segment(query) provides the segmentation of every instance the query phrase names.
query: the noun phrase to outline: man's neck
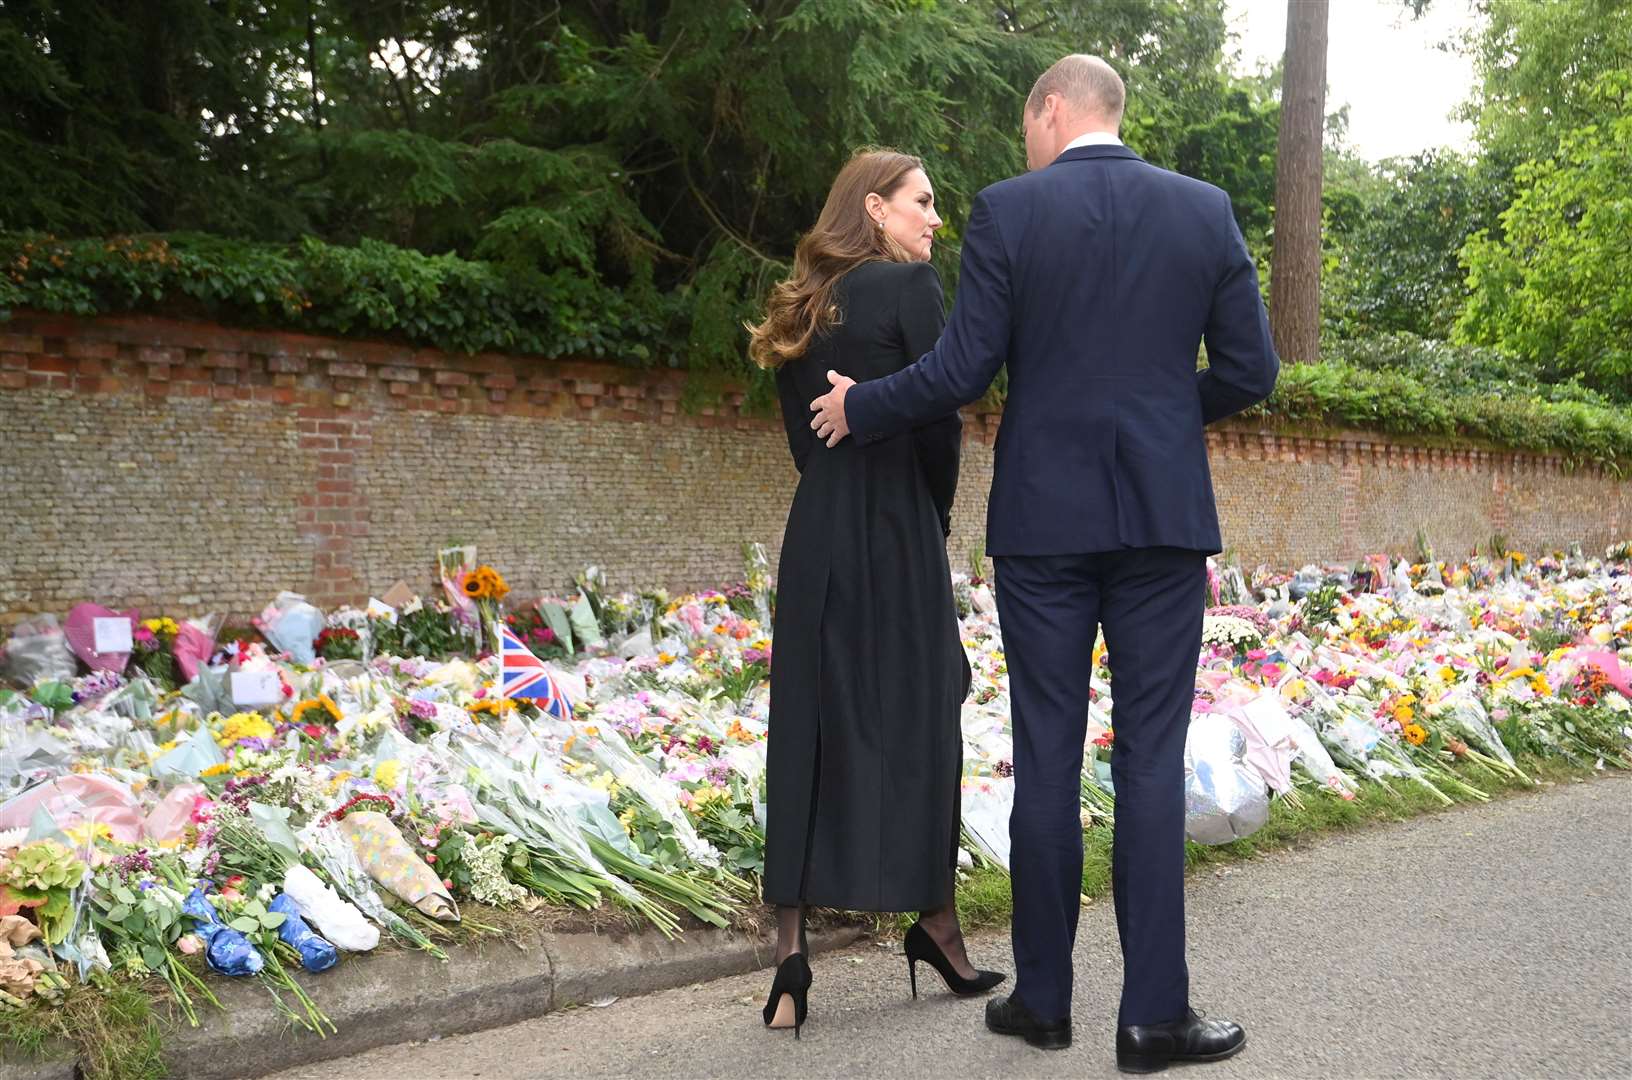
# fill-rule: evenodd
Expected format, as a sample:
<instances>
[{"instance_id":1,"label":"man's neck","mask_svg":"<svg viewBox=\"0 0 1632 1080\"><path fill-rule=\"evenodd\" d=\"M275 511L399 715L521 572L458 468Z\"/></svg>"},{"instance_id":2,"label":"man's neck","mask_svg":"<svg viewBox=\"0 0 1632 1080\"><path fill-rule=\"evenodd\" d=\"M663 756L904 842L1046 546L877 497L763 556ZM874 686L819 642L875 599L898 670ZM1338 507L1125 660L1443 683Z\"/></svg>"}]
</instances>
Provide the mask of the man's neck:
<instances>
[{"instance_id":1,"label":"man's neck","mask_svg":"<svg viewBox=\"0 0 1632 1080\"><path fill-rule=\"evenodd\" d=\"M1096 124L1085 126L1064 145L1060 152L1063 153L1068 150L1090 145L1120 145L1121 141L1117 134L1105 125Z\"/></svg>"}]
</instances>

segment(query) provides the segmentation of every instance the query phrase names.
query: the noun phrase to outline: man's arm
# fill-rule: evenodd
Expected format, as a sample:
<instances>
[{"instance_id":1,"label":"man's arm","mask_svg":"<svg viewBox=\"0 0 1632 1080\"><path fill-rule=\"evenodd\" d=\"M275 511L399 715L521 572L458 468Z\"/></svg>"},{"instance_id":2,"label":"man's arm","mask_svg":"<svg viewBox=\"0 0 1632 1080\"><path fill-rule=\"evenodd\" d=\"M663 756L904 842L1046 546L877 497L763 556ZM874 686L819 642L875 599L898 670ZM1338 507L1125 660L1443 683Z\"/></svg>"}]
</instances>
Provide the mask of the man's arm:
<instances>
[{"instance_id":1,"label":"man's arm","mask_svg":"<svg viewBox=\"0 0 1632 1080\"><path fill-rule=\"evenodd\" d=\"M1226 198L1223 207L1227 219L1226 256L1223 272L1215 289L1204 337L1209 366L1197 375L1204 423L1208 424L1242 411L1267 398L1275 385L1279 367L1254 265Z\"/></svg>"},{"instance_id":2,"label":"man's arm","mask_svg":"<svg viewBox=\"0 0 1632 1080\"><path fill-rule=\"evenodd\" d=\"M1007 357L1012 306L1009 269L996 219L984 192L974 202L962 245L958 290L950 322L935 347L910 366L888 377L853 385L835 378L835 390L811 403L813 429L832 446L848 432L863 442L871 442L937 420L982 396Z\"/></svg>"}]
</instances>

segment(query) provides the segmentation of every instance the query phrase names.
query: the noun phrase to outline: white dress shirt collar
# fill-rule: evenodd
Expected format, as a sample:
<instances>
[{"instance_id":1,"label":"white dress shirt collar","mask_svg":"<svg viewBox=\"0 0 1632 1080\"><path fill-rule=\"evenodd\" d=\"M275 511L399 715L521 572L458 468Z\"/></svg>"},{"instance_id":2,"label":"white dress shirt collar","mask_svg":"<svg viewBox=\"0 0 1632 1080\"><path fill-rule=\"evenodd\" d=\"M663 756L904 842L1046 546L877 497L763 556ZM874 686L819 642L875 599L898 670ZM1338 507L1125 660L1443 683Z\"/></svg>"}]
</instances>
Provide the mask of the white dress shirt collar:
<instances>
[{"instance_id":1,"label":"white dress shirt collar","mask_svg":"<svg viewBox=\"0 0 1632 1080\"><path fill-rule=\"evenodd\" d=\"M1103 131L1093 131L1080 136L1067 144L1062 153L1078 148L1093 145L1122 145L1121 141L1116 134Z\"/></svg>"}]
</instances>

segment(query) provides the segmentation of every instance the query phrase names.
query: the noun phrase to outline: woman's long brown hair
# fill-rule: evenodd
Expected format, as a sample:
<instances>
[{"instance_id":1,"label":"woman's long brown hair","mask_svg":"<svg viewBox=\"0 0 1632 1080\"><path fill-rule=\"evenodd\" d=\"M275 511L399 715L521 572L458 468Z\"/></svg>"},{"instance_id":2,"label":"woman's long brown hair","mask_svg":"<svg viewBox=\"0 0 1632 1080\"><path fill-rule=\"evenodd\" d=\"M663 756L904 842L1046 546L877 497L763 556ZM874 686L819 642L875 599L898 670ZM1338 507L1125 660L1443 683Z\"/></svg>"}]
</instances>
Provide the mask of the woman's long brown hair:
<instances>
[{"instance_id":1,"label":"woman's long brown hair","mask_svg":"<svg viewBox=\"0 0 1632 1080\"><path fill-rule=\"evenodd\" d=\"M865 208L866 195L875 193L888 200L912 171L924 168L919 158L889 150L868 150L856 154L837 174L815 227L800 240L796 250L792 276L774 287L767 302L766 318L756 326L749 324L751 358L762 368L773 369L804 354L814 337L838 322L840 315L832 299L835 287L844 274L866 261L910 261L911 256L869 217Z\"/></svg>"}]
</instances>

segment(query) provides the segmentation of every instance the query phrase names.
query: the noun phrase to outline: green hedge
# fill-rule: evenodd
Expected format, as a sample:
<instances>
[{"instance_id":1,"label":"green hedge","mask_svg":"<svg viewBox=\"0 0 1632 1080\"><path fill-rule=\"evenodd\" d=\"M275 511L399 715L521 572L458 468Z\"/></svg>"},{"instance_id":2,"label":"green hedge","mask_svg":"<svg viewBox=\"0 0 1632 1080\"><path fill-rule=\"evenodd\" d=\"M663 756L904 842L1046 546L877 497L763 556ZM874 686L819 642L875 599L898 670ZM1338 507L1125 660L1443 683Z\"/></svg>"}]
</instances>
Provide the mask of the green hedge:
<instances>
[{"instance_id":1,"label":"green hedge","mask_svg":"<svg viewBox=\"0 0 1632 1080\"><path fill-rule=\"evenodd\" d=\"M570 269L547 274L447 255L431 256L371 240L346 248L308 239L295 246L252 244L199 234L59 240L37 234L0 234L0 318L12 307L85 315L137 310L199 316L234 325L260 325L340 335L388 337L451 351L493 350L547 356L591 356L637 365L680 364L687 335L686 296L638 288L616 290ZM1576 384L1539 385L1522 363L1496 351L1394 334L1333 343L1323 364L1285 366L1272 398L1250 414L1272 423L1352 427L1448 441L1472 438L1515 449L1561 453L1573 464L1598 463L1618 471L1632 460L1632 408ZM766 375L744 364L740 374L756 401L772 401Z\"/></svg>"},{"instance_id":2,"label":"green hedge","mask_svg":"<svg viewBox=\"0 0 1632 1080\"><path fill-rule=\"evenodd\" d=\"M396 338L449 351L497 350L548 356L588 356L649 364L674 306L670 297L609 289L573 268L547 273L447 255L427 255L365 238L357 247L335 246L308 237L297 245L256 244L185 232L162 235L61 240L39 234L5 233L0 237L0 318L13 307L85 315L141 310L200 316L235 325L260 325L330 334Z\"/></svg>"},{"instance_id":3,"label":"green hedge","mask_svg":"<svg viewBox=\"0 0 1632 1080\"><path fill-rule=\"evenodd\" d=\"M1562 454L1571 465L1601 464L1618 473L1632 460L1632 411L1611 405L1566 400L1551 401L1492 392L1458 392L1435 386L1398 370L1374 370L1333 358L1325 363L1284 366L1271 399L1248 414L1278 423L1352 427L1448 441L1471 438L1514 449Z\"/></svg>"}]
</instances>

